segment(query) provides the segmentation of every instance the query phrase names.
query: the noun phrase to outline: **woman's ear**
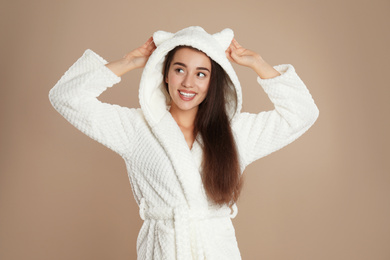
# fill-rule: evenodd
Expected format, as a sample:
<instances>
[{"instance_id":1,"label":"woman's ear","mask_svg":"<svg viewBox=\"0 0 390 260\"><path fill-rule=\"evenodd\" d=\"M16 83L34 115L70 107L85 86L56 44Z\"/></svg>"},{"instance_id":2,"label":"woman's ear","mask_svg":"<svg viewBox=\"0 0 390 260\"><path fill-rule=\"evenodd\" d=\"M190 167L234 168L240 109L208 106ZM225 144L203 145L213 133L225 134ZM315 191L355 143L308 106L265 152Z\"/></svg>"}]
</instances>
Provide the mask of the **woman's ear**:
<instances>
[{"instance_id":1,"label":"woman's ear","mask_svg":"<svg viewBox=\"0 0 390 260\"><path fill-rule=\"evenodd\" d=\"M170 39L174 36L174 34L169 32L163 31L160 30L160 31L155 32L153 35L153 40L156 46L158 46L165 41L169 40Z\"/></svg>"},{"instance_id":2,"label":"woman's ear","mask_svg":"<svg viewBox=\"0 0 390 260\"><path fill-rule=\"evenodd\" d=\"M233 29L227 28L225 29L224 29L220 32L216 33L212 35L218 42L222 47L225 50L229 47L231 42L234 37Z\"/></svg>"}]
</instances>

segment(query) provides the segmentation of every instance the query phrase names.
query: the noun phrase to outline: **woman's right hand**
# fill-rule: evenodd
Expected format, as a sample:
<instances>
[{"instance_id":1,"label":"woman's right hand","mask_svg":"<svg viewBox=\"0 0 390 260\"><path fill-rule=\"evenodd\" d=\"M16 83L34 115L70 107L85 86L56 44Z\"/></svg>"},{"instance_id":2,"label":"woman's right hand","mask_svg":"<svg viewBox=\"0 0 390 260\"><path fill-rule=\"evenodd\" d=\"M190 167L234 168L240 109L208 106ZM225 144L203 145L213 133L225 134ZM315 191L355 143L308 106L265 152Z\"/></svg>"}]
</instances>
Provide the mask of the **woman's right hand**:
<instances>
[{"instance_id":1,"label":"woman's right hand","mask_svg":"<svg viewBox=\"0 0 390 260\"><path fill-rule=\"evenodd\" d=\"M125 55L119 60L111 62L106 65L109 69L119 77L132 70L138 68L144 67L146 63L150 56L156 48L156 47L151 36L143 45Z\"/></svg>"},{"instance_id":2,"label":"woman's right hand","mask_svg":"<svg viewBox=\"0 0 390 260\"><path fill-rule=\"evenodd\" d=\"M156 46L154 42L152 37L150 37L143 45L125 55L124 55L123 59L124 58L131 63L134 67L135 68L140 68L144 67L146 63L150 56L156 48Z\"/></svg>"}]
</instances>

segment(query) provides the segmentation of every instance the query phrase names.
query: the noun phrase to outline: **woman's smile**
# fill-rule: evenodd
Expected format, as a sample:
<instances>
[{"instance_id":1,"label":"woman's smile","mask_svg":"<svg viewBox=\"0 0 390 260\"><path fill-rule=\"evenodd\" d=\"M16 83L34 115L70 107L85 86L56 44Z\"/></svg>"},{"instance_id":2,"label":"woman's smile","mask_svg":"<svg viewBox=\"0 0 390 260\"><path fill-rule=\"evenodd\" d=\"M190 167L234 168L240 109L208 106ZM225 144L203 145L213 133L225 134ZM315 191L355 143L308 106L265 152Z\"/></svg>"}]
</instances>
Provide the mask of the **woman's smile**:
<instances>
[{"instance_id":1,"label":"woman's smile","mask_svg":"<svg viewBox=\"0 0 390 260\"><path fill-rule=\"evenodd\" d=\"M179 93L181 98L186 101L190 101L191 100L195 97L196 93L192 92L190 92L183 90L178 90Z\"/></svg>"}]
</instances>

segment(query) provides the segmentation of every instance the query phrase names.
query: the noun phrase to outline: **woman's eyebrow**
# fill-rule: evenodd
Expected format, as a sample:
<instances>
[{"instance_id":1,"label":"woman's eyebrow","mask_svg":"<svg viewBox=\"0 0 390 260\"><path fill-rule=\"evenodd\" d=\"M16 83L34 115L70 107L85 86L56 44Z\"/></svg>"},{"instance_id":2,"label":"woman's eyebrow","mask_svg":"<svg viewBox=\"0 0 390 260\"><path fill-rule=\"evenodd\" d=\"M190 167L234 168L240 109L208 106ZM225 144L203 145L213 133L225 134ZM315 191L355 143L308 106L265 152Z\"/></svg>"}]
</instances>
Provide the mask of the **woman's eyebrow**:
<instances>
[{"instance_id":1,"label":"woman's eyebrow","mask_svg":"<svg viewBox=\"0 0 390 260\"><path fill-rule=\"evenodd\" d=\"M178 62L176 62L172 65L178 65L182 66L186 68L187 67L184 63ZM203 67L198 67L195 69L200 70L205 70L209 72L211 71L207 68Z\"/></svg>"}]
</instances>

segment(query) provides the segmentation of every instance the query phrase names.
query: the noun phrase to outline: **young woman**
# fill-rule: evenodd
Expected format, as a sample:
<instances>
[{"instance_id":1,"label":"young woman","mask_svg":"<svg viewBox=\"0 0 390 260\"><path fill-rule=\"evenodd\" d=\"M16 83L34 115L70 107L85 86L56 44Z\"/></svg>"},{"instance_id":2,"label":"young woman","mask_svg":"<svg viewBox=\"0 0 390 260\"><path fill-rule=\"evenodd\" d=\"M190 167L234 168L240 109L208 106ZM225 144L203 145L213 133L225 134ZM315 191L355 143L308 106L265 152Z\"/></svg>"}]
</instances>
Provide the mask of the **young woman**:
<instances>
[{"instance_id":1,"label":"young woman","mask_svg":"<svg viewBox=\"0 0 390 260\"><path fill-rule=\"evenodd\" d=\"M286 64L273 67L264 61L260 55L244 48L234 39L232 30L226 29L212 36L199 27L188 27L174 34L161 31L156 32L145 44L125 55L122 59L109 63L91 50L87 50L69 69L50 92L49 97L52 104L68 121L84 133L118 153L125 161L133 193L140 208L140 216L144 221L137 240L138 259L209 259L241 259L231 219L238 213L236 205L242 186L242 173L248 164L289 144L301 135L314 123L318 116L318 110L309 92L291 65ZM275 110L253 114L241 112L242 100L241 87L230 61L253 69L258 75L257 79L275 106ZM139 97L141 108L127 108L100 102L97 98L102 92L120 81L122 75L136 68L144 68L140 84Z\"/></svg>"}]
</instances>

